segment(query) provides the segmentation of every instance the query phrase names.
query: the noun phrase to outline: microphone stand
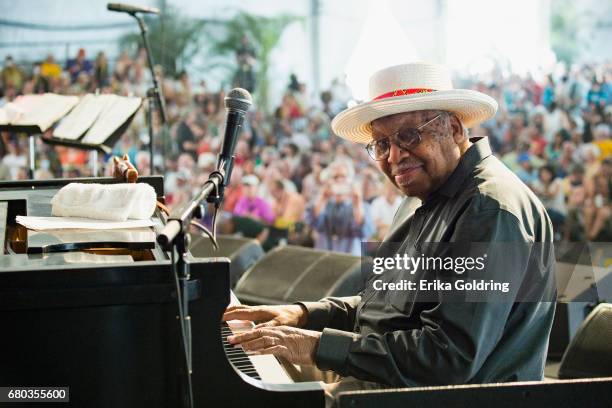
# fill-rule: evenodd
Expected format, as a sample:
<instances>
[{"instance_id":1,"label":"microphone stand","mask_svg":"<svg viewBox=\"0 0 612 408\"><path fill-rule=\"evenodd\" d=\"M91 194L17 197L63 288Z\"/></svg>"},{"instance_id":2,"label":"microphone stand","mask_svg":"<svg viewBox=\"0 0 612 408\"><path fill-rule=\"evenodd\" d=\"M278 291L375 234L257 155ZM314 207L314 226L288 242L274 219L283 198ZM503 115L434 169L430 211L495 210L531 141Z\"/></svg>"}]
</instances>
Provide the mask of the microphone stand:
<instances>
[{"instance_id":1,"label":"microphone stand","mask_svg":"<svg viewBox=\"0 0 612 408\"><path fill-rule=\"evenodd\" d=\"M135 13L128 13L137 20L140 29L140 33L142 38L153 84L153 86L147 90L146 96L147 100L147 124L149 136L150 170L150 175L154 175L154 161L153 152L154 140L153 117L152 109L155 102L159 111L162 128L167 122L167 118L163 94L154 71L154 65L147 34L148 30L143 18Z\"/></svg>"},{"instance_id":2,"label":"microphone stand","mask_svg":"<svg viewBox=\"0 0 612 408\"><path fill-rule=\"evenodd\" d=\"M188 381L191 382L192 363L191 348L191 328L189 312L188 283L190 278L189 267L186 261L188 254L190 236L188 232L193 218L203 218L202 202L214 203L217 210L222 200L221 190L225 177L225 172L221 166L220 170L213 171L199 193L189 202L171 214L164 228L157 238L157 242L167 251L171 251L173 262L175 251L178 255L176 262L176 271L179 283L178 288L178 298L180 302L179 310L180 314L181 328L184 334L184 347L187 367L189 375Z\"/></svg>"},{"instance_id":3,"label":"microphone stand","mask_svg":"<svg viewBox=\"0 0 612 408\"><path fill-rule=\"evenodd\" d=\"M228 183L230 178L234 159L233 151L235 147L238 132L241 127L246 112L251 104L251 96L247 91L237 88L229 92L225 100L228 113L225 138L218 158L217 170L212 172L199 193L189 202L171 213L165 226L158 236L157 241L165 251L171 251L177 295L179 302L179 311L188 378L187 379L190 392L190 407L193 403L191 376L192 369L191 348L191 332L190 317L188 313L188 292L187 287L190 276L186 259L188 255L189 239L188 229L192 224L203 230L211 238L214 248L218 247L216 240L216 227L217 213L223 198L224 188ZM212 233L204 226L193 220L194 217L201 218L203 214L202 205L204 201L214 203L215 207L212 224ZM176 264L174 260L175 252L179 255Z\"/></svg>"}]
</instances>

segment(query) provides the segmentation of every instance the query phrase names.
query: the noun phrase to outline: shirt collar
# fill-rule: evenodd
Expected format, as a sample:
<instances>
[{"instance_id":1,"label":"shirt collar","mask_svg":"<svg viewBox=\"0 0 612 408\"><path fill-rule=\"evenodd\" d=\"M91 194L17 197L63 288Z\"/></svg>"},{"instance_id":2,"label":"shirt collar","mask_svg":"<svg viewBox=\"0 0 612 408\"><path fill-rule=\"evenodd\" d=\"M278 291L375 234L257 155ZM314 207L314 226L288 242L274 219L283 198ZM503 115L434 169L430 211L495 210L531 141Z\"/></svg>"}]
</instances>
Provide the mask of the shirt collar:
<instances>
[{"instance_id":1,"label":"shirt collar","mask_svg":"<svg viewBox=\"0 0 612 408\"><path fill-rule=\"evenodd\" d=\"M492 154L488 139L487 137L474 137L469 140L473 143L468 149L461 158L457 166L449 178L445 182L433 195L437 195L439 194L451 198L455 196L459 189L463 184L464 180L471 174L476 165L484 159Z\"/></svg>"}]
</instances>

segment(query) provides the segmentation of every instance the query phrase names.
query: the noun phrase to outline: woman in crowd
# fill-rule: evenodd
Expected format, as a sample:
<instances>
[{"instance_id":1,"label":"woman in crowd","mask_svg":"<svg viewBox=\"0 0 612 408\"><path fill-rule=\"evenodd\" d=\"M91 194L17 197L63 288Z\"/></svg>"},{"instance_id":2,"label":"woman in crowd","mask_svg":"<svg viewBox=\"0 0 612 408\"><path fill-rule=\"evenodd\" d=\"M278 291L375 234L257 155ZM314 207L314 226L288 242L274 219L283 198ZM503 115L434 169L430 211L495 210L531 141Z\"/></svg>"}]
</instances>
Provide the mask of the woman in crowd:
<instances>
[{"instance_id":1,"label":"woman in crowd","mask_svg":"<svg viewBox=\"0 0 612 408\"><path fill-rule=\"evenodd\" d=\"M556 238L559 240L562 236L561 232L565 221L566 211L565 198L561 180L555 176L555 170L550 166L542 166L539 170L537 179L532 183L532 188L544 205L549 216L553 224L554 229L557 235Z\"/></svg>"}]
</instances>

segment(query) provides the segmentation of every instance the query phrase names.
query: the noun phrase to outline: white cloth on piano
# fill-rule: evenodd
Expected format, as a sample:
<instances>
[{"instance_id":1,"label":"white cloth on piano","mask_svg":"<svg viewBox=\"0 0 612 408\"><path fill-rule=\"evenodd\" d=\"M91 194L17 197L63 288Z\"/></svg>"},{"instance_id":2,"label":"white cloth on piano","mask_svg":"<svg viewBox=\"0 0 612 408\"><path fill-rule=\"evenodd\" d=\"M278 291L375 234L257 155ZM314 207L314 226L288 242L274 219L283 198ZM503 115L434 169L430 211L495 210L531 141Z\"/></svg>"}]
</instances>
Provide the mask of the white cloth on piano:
<instances>
[{"instance_id":1,"label":"white cloth on piano","mask_svg":"<svg viewBox=\"0 0 612 408\"><path fill-rule=\"evenodd\" d=\"M102 220L123 221L129 219L148 219L153 215L156 205L156 194L154 188L147 183L98 184L90 183L70 183L59 190L51 200L53 216L74 217L82 217Z\"/></svg>"}]
</instances>

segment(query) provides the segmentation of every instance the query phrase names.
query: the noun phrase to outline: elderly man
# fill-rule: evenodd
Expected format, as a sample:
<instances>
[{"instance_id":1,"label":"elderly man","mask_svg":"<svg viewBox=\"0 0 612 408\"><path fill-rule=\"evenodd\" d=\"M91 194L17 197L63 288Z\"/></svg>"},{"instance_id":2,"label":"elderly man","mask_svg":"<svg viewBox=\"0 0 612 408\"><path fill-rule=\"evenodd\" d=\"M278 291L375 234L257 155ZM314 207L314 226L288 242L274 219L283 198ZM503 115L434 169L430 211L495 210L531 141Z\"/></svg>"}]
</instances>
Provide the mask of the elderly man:
<instances>
[{"instance_id":1,"label":"elderly man","mask_svg":"<svg viewBox=\"0 0 612 408\"><path fill-rule=\"evenodd\" d=\"M481 271L460 269L432 272L417 267L410 273L386 272L368 280L359 296L327 299L284 306L231 307L225 312L224 319L244 319L259 322L255 330L235 336L229 340L255 352L281 356L296 364L314 364L322 370L332 370L341 375L342 380L328 389L338 391L357 379L359 387L479 383L541 379L554 311L554 257L550 249L553 236L551 223L542 204L528 188L491 153L487 138L468 139L467 129L493 116L498 105L489 97L476 91L453 89L448 71L435 64L415 63L391 67L378 72L369 80L372 100L342 112L332 121L333 130L341 137L367 145L368 152L391 182L408 197L418 197L423 203L416 211L410 209L406 198L398 210L383 244L394 242L396 254L417 258L424 253L435 254L427 243L458 244L460 248L445 248L451 254L464 253L485 258ZM510 286L507 293L489 291L482 299L477 292L449 293L442 287L430 290L391 289L413 279L426 279L431 272L442 284L481 277L492 283L506 281Z\"/></svg>"}]
</instances>

